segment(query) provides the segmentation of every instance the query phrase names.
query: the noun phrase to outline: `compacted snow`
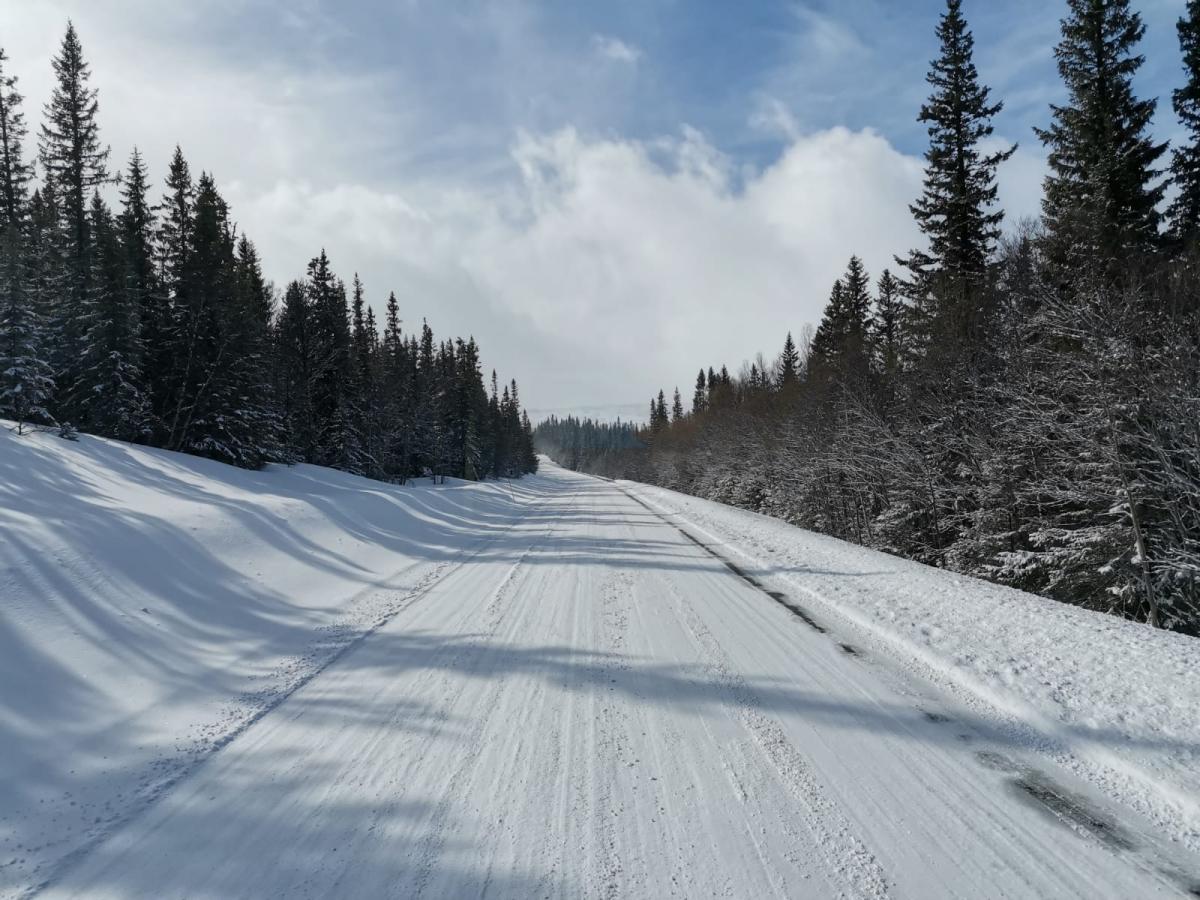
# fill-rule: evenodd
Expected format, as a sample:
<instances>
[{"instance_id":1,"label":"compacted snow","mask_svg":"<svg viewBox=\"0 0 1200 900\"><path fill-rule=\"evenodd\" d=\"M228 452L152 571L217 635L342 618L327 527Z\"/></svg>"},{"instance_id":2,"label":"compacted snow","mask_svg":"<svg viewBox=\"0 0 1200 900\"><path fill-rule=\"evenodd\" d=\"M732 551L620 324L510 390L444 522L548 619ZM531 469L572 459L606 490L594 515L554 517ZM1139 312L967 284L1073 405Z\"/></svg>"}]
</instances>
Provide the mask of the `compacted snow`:
<instances>
[{"instance_id":1,"label":"compacted snow","mask_svg":"<svg viewBox=\"0 0 1200 900\"><path fill-rule=\"evenodd\" d=\"M83 437L78 444L2 432L0 451L0 896L105 897L562 897L1170 897L1200 890L1196 837L1196 643L990 587L669 492L588 478L553 467L515 484L390 487L308 466L248 473L177 455Z\"/></svg>"}]
</instances>

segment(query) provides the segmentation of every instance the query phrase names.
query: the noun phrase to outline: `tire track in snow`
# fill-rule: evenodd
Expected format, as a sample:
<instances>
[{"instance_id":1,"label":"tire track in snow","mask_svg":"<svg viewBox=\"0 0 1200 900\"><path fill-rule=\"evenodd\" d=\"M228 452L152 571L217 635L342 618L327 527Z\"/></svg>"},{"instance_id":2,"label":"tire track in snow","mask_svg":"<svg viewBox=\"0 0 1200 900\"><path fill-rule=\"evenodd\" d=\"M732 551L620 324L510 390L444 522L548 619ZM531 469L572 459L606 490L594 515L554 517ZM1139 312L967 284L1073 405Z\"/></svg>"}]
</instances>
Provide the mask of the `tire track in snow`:
<instances>
[{"instance_id":1,"label":"tire track in snow","mask_svg":"<svg viewBox=\"0 0 1200 900\"><path fill-rule=\"evenodd\" d=\"M662 578L674 598L676 611L704 658L704 668L723 691L727 709L745 728L791 794L808 812L803 821L825 858L830 870L844 884L844 896L877 900L889 897L889 884L881 866L847 819L827 796L811 769L787 738L778 722L758 711L760 706L752 687L733 668L728 656L708 627L693 610L670 579Z\"/></svg>"},{"instance_id":2,"label":"tire track in snow","mask_svg":"<svg viewBox=\"0 0 1200 900\"><path fill-rule=\"evenodd\" d=\"M464 742L471 748L454 769L432 814L432 828L421 843L418 853L419 860L411 894L415 898L423 897L431 882L445 846L451 811L460 800L460 789L474 771L482 750L482 739L501 704L497 701L510 684L505 679L495 676L475 707L484 713L477 717ZM485 629L481 639L458 649L454 661L470 656L474 661L465 675L478 671L502 649L495 641L503 621L510 610L518 576L527 577L526 560L548 542L560 524L552 519L538 542L527 547L506 574L502 582L494 591L485 608ZM451 709L466 690L469 678L459 678L459 689L445 708ZM573 509L577 498L573 494L567 510ZM489 834L497 828L494 822L488 825ZM451 664L448 668L457 670L457 665Z\"/></svg>"}]
</instances>

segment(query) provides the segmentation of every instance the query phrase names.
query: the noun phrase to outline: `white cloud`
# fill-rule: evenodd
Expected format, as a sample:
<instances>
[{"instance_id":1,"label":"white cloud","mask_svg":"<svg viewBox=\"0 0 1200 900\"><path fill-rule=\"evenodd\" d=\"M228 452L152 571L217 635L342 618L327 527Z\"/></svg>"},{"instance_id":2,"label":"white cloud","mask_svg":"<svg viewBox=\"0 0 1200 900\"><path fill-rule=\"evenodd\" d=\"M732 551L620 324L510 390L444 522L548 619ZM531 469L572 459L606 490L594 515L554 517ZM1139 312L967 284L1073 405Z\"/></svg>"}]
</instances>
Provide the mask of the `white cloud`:
<instances>
[{"instance_id":1,"label":"white cloud","mask_svg":"<svg viewBox=\"0 0 1200 900\"><path fill-rule=\"evenodd\" d=\"M593 48L598 55L604 59L615 62L632 65L637 63L642 55L642 50L616 37L596 34L592 39Z\"/></svg>"},{"instance_id":2,"label":"white cloud","mask_svg":"<svg viewBox=\"0 0 1200 900\"><path fill-rule=\"evenodd\" d=\"M268 261L288 260L292 270L322 245L346 275L358 268L377 303L394 287L408 316L426 315L440 332L475 332L490 363L523 380L527 402L542 407L634 402L661 387L686 386L701 365L737 364L761 349L773 354L787 332L819 318L831 284L854 251L876 272L918 239L906 207L919 188L920 166L873 133L834 129L796 139L774 165L738 184L731 163L694 130L666 143L587 139L569 128L552 134L523 136L512 149L516 182L497 192L421 182L382 192L349 183L322 189L301 181L279 182L264 192L246 187L231 197L242 221L260 243Z\"/></svg>"},{"instance_id":3,"label":"white cloud","mask_svg":"<svg viewBox=\"0 0 1200 900\"><path fill-rule=\"evenodd\" d=\"M781 138L791 141L802 135L802 129L796 116L788 106L776 97L763 94L757 98L747 123L753 128L772 137Z\"/></svg>"}]
</instances>

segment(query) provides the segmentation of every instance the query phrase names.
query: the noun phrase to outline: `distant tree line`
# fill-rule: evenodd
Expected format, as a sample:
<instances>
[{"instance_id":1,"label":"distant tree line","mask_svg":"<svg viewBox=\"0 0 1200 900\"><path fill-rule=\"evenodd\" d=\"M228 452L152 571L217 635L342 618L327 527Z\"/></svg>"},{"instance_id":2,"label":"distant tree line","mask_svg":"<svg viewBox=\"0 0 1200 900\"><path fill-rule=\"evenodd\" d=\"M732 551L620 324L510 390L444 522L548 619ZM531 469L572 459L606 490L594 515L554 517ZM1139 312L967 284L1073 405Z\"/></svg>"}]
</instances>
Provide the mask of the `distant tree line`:
<instances>
[{"instance_id":1,"label":"distant tree line","mask_svg":"<svg viewBox=\"0 0 1200 900\"><path fill-rule=\"evenodd\" d=\"M687 416L658 393L639 445L587 460L589 471L638 479L758 511L892 553L1169 628L1200 634L1200 0L1189 0L1178 28L1185 72L1173 106L1188 136L1171 154L1147 132L1156 103L1133 93L1144 25L1126 0L1070 0L1055 55L1069 98L1037 133L1049 154L1042 218L1002 233L995 173L1013 151L989 140L1000 105L980 82L973 62L973 41L958 0L950 0L936 30L941 50L927 74L932 93L918 116L930 133L922 194L911 207L928 245L897 258L897 269L872 280L856 256L833 287L820 325L797 344L789 336L772 365L759 360L732 378L724 368L701 370Z\"/></svg>"},{"instance_id":2,"label":"distant tree line","mask_svg":"<svg viewBox=\"0 0 1200 900\"><path fill-rule=\"evenodd\" d=\"M577 471L602 466L606 457L621 451L644 446L638 426L618 421L614 423L599 422L589 418L580 419L572 416L561 419L552 415L534 428L534 441L537 451L557 460L560 464Z\"/></svg>"},{"instance_id":3,"label":"distant tree line","mask_svg":"<svg viewBox=\"0 0 1200 900\"><path fill-rule=\"evenodd\" d=\"M307 461L394 482L421 474L469 478L512 477L536 470L530 423L522 410L515 381L500 387L494 372L487 390L475 340L436 341L427 323L416 333L403 333L396 296L390 295L381 327L356 275L348 291L323 251L308 264L306 276L287 285L280 303L265 279L254 244L238 231L211 175L194 176L177 147L160 202L154 203L145 163L135 148L120 177L109 170L109 150L100 140L97 97L75 28L69 26L53 65L56 82L37 141L37 166L26 156L23 99L0 51L0 415L25 424L56 425L65 437L77 430L209 457L252 469L271 461ZM111 210L100 190L118 183L121 208Z\"/></svg>"}]
</instances>

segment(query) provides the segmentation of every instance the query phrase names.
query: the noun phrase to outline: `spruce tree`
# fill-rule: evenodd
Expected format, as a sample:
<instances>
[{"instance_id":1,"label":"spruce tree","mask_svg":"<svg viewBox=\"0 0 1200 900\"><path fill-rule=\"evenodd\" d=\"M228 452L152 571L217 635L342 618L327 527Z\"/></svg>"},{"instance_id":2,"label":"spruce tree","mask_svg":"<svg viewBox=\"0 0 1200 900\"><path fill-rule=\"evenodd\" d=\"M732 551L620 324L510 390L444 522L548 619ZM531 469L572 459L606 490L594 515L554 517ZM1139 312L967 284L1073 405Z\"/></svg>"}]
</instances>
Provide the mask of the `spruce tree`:
<instances>
[{"instance_id":1,"label":"spruce tree","mask_svg":"<svg viewBox=\"0 0 1200 900\"><path fill-rule=\"evenodd\" d=\"M171 423L176 421L193 346L188 331L190 302L188 298L190 256L192 252L195 209L195 188L189 167L180 148L176 145L165 183L166 190L157 208L154 250L156 265L156 284L161 295L149 334L152 340L147 346L148 386L153 413L160 429L157 441L169 447L171 443Z\"/></svg>"},{"instance_id":2,"label":"spruce tree","mask_svg":"<svg viewBox=\"0 0 1200 900\"><path fill-rule=\"evenodd\" d=\"M1155 166L1167 147L1147 134L1157 101L1136 98L1132 79L1144 60L1135 50L1146 29L1139 14L1131 9L1129 0L1068 0L1068 15L1062 22L1062 37L1055 51L1059 72L1069 91L1069 102L1063 106L1051 105L1053 120L1048 128L1035 130L1049 151L1050 175L1046 178L1043 209L1050 253L1064 277L1097 266L1109 273L1158 245L1160 216L1157 207L1165 190Z\"/></svg>"},{"instance_id":3,"label":"spruce tree","mask_svg":"<svg viewBox=\"0 0 1200 900\"><path fill-rule=\"evenodd\" d=\"M161 402L169 386L170 364L170 309L158 277L155 240L156 226L153 209L149 201L149 178L140 152L135 148L132 152L121 185L122 208L119 215L118 228L126 266L126 288L132 305L138 311L141 346L141 379L152 429L154 412L161 409Z\"/></svg>"},{"instance_id":4,"label":"spruce tree","mask_svg":"<svg viewBox=\"0 0 1200 900\"><path fill-rule=\"evenodd\" d=\"M681 395L677 386L674 391L671 416L671 420L674 424L683 420L684 413Z\"/></svg>"},{"instance_id":5,"label":"spruce tree","mask_svg":"<svg viewBox=\"0 0 1200 900\"><path fill-rule=\"evenodd\" d=\"M49 405L54 386L51 370L46 358L44 325L36 294L31 283L30 258L30 211L28 196L31 167L25 159L23 145L27 133L21 108L22 98L16 88L16 77L6 75L3 67L8 57L0 47L0 413L16 420L19 433L28 420L50 421Z\"/></svg>"},{"instance_id":6,"label":"spruce tree","mask_svg":"<svg viewBox=\"0 0 1200 900\"><path fill-rule=\"evenodd\" d=\"M1171 174L1178 192L1168 211L1171 236L1177 245L1191 244L1200 234L1200 0L1188 0L1185 14L1177 23L1178 38L1182 53L1185 78L1184 86L1173 92L1173 106L1177 117L1188 133L1188 141L1174 150L1172 155Z\"/></svg>"},{"instance_id":7,"label":"spruce tree","mask_svg":"<svg viewBox=\"0 0 1200 900\"><path fill-rule=\"evenodd\" d=\"M188 227L174 303L176 336L177 372L167 447L237 462L242 438L231 433L239 428L230 407L238 401L231 396L237 363L234 335L229 332L227 314L233 292L234 244L227 206L210 175L202 173L196 184L194 208Z\"/></svg>"},{"instance_id":8,"label":"spruce tree","mask_svg":"<svg viewBox=\"0 0 1200 900\"><path fill-rule=\"evenodd\" d=\"M776 381L778 388L782 391L791 390L798 384L800 375L800 356L793 339L791 332L789 330L777 366Z\"/></svg>"},{"instance_id":9,"label":"spruce tree","mask_svg":"<svg viewBox=\"0 0 1200 900\"><path fill-rule=\"evenodd\" d=\"M836 373L848 380L864 376L868 368L867 335L871 301L868 275L860 259L852 255L845 275L834 284L826 310L814 336L812 347L813 364L823 378Z\"/></svg>"},{"instance_id":10,"label":"spruce tree","mask_svg":"<svg viewBox=\"0 0 1200 900\"><path fill-rule=\"evenodd\" d=\"M177 144L172 157L166 181L166 191L157 209L158 225L156 236L156 251L159 268L158 279L174 297L183 293L188 253L191 245L195 200L195 189L189 166Z\"/></svg>"},{"instance_id":11,"label":"spruce tree","mask_svg":"<svg viewBox=\"0 0 1200 900\"><path fill-rule=\"evenodd\" d=\"M128 266L116 223L105 202L95 193L91 202L89 231L94 242L90 256L93 269L82 322L84 353L79 381L73 386L73 405L81 414L80 424L95 433L128 441L139 440L149 433L149 413L142 381L142 349L140 311L135 297L128 289Z\"/></svg>"},{"instance_id":12,"label":"spruce tree","mask_svg":"<svg viewBox=\"0 0 1200 900\"><path fill-rule=\"evenodd\" d=\"M286 288L276 330L276 380L285 445L293 459L310 459L315 451L316 429L313 414L312 388L316 362L316 348L313 339L310 307L304 283L292 280Z\"/></svg>"},{"instance_id":13,"label":"spruce tree","mask_svg":"<svg viewBox=\"0 0 1200 900\"><path fill-rule=\"evenodd\" d=\"M258 252L252 241L244 234L237 240L233 263L232 288L223 311L224 329L235 348L235 361L228 375L227 394L231 411L231 435L237 439L238 454L236 464L256 469L269 460L284 460L282 419L278 400L270 376L274 306L270 291L263 275Z\"/></svg>"},{"instance_id":14,"label":"spruce tree","mask_svg":"<svg viewBox=\"0 0 1200 900\"><path fill-rule=\"evenodd\" d=\"M692 405L692 411L693 415L699 415L705 411L707 404L707 390L705 373L703 369L700 369L695 384Z\"/></svg>"},{"instance_id":15,"label":"spruce tree","mask_svg":"<svg viewBox=\"0 0 1200 900\"><path fill-rule=\"evenodd\" d=\"M19 434L27 422L53 422L50 405L55 386L52 370L46 359L44 321L40 313L37 295L27 278L23 262L27 248L21 238L21 226L13 225L0 230L0 358L0 414L16 421Z\"/></svg>"},{"instance_id":16,"label":"spruce tree","mask_svg":"<svg viewBox=\"0 0 1200 900\"><path fill-rule=\"evenodd\" d=\"M46 105L39 143L39 154L43 172L57 187L63 221L64 257L65 266L63 292L57 300L53 324L57 349L55 364L59 372L59 390L69 389L78 379L83 352L80 328L92 272L89 200L94 191L109 181L107 166L109 149L101 144L99 135L97 91L89 86L90 69L83 57L82 47L73 25L69 23L58 54L52 61L56 81L51 98ZM67 407L68 416L79 413Z\"/></svg>"},{"instance_id":17,"label":"spruce tree","mask_svg":"<svg viewBox=\"0 0 1200 900\"><path fill-rule=\"evenodd\" d=\"M870 332L876 361L882 373L889 378L894 378L899 373L902 350L902 321L905 311L899 283L886 268L878 281L876 299L870 322Z\"/></svg>"},{"instance_id":18,"label":"spruce tree","mask_svg":"<svg viewBox=\"0 0 1200 900\"><path fill-rule=\"evenodd\" d=\"M919 293L929 289L928 279L943 273L953 279L975 280L985 271L998 238L1003 211L993 209L997 196L996 174L998 166L1011 157L1016 147L984 154L979 145L993 134L992 120L1002 109L1003 103L990 103L990 89L980 83L973 59L974 39L961 12L961 0L947 0L947 9L936 28L941 50L925 78L934 91L921 109L918 121L927 124L931 144L925 154L926 163L923 194L910 208L929 244L928 251L914 251L902 261L914 278Z\"/></svg>"},{"instance_id":19,"label":"spruce tree","mask_svg":"<svg viewBox=\"0 0 1200 900\"><path fill-rule=\"evenodd\" d=\"M0 47L0 229L21 224L27 212L28 190L32 175L32 168L24 155L24 143L27 133L22 107L23 97L17 90L17 78L6 74L5 68L8 58L4 49Z\"/></svg>"}]
</instances>

